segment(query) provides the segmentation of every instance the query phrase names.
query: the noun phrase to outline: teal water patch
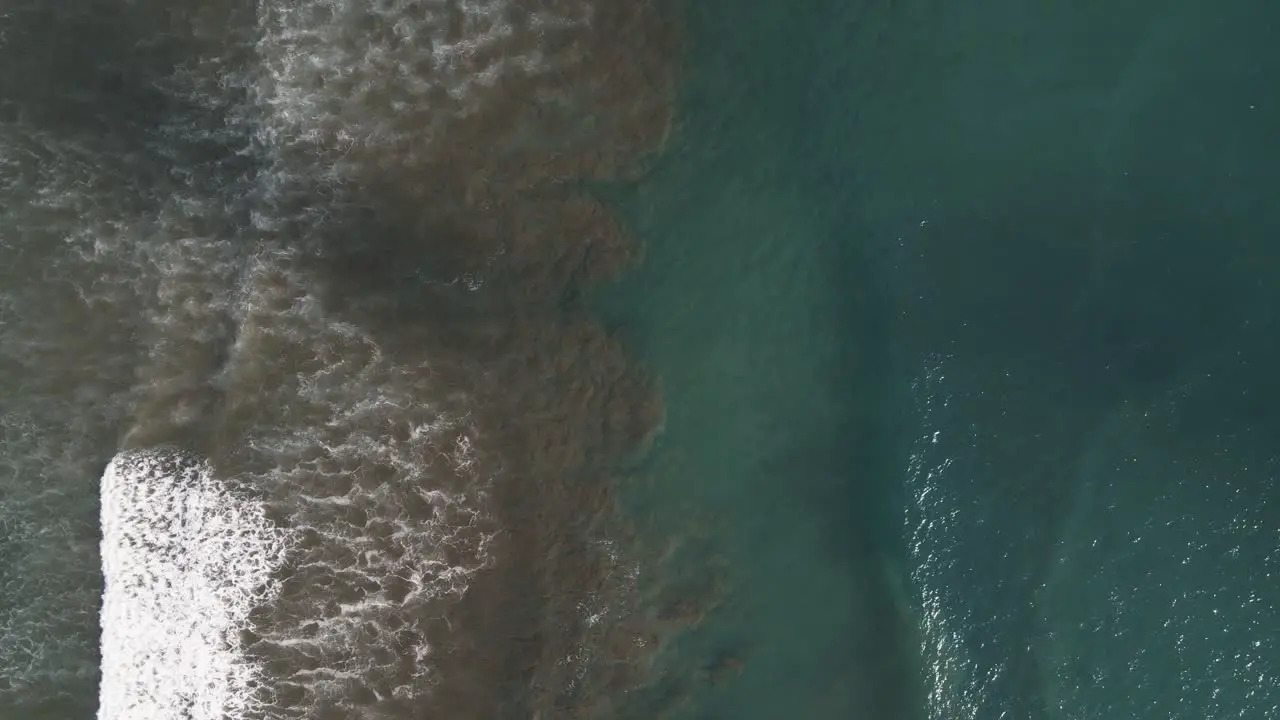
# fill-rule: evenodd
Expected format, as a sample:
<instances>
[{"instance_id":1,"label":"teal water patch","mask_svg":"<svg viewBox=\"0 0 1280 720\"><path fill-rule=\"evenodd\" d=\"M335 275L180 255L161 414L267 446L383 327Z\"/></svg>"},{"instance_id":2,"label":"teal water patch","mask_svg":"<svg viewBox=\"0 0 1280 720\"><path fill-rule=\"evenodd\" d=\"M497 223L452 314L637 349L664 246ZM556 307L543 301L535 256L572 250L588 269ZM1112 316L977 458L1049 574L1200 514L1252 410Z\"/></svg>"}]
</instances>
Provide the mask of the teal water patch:
<instances>
[{"instance_id":1,"label":"teal water patch","mask_svg":"<svg viewBox=\"0 0 1280 720\"><path fill-rule=\"evenodd\" d=\"M1277 283L1274 133L1280 105L1272 80L1280 70L1274 10L1253 2L1024 3L990 0L980 3L824 4L801 13L774 3L702 3L688 9L692 48L681 122L665 160L627 201L632 229L648 244L648 259L609 299L610 313L665 382L669 421L634 509L656 536L702 523L696 556L716 559L704 574L724 589L722 599L662 660L675 679L666 686L671 717L953 718L1268 717L1277 705L1273 644L1280 627L1274 588L1277 457L1266 441L1280 427L1280 385L1275 378Z\"/></svg>"},{"instance_id":2,"label":"teal water patch","mask_svg":"<svg viewBox=\"0 0 1280 720\"><path fill-rule=\"evenodd\" d=\"M908 477L913 584L923 599L922 633L931 718L1132 718L1271 717L1277 704L1273 640L1280 631L1274 496L1278 458L1268 442L1278 424L1275 230L1280 217L1265 200L1280 184L1272 133L1280 102L1269 79L1279 70L1274 10L1250 2L1098 5L988 3L938 15L911 47L934 62L882 88L914 111L898 113L888 101L871 111L886 140L848 154L879 182L875 195L861 197L863 218L883 240L893 302L901 312L892 332L901 358L916 365L921 424Z\"/></svg>"}]
</instances>

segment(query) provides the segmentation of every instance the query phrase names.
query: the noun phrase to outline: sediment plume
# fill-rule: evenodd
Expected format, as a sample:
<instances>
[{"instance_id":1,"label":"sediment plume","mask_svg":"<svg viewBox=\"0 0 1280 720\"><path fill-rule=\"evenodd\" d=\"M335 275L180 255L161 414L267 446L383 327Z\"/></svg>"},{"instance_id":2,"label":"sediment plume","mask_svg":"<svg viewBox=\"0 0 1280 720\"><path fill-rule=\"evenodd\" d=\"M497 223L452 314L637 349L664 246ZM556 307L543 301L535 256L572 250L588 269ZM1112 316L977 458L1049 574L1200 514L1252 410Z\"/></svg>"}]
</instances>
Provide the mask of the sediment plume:
<instances>
[{"instance_id":1,"label":"sediment plume","mask_svg":"<svg viewBox=\"0 0 1280 720\"><path fill-rule=\"evenodd\" d=\"M101 72L58 65L63 92L13 88L29 109L4 124L7 188L46 200L43 212L14 219L35 230L5 240L6 256L26 259L44 238L42 272L64 289L65 316L93 319L88 328L12 324L29 384L70 407L84 366L104 369L94 417L120 440L104 481L104 523L145 520L147 498L170 492L174 513L198 498L232 497L239 516L262 519L244 531L272 557L240 589L257 604L214 634L238 679L216 698L198 688L157 698L148 717L339 718L597 718L619 713L627 693L647 681L664 634L680 622L649 606L640 590L652 559L639 549L617 504L625 463L644 451L663 422L659 385L616 338L601 327L582 298L640 258L640 246L592 188L638 177L669 136L680 46L675 10L663 3L592 0L388 0L359 4L317 0L203 5L144 2L17 10L7 19L11 54L40 45L41 32L107 15ZM147 677L145 667L104 670L100 718L123 718L150 691L121 677ZM154 530L171 545L194 536L234 551L222 514L186 512L184 536L170 535L173 513L159 512ZM104 662L151 662L112 643L124 636L104 614ZM93 120L38 123L96 94L104 99ZM125 577L119 557L106 565L107 595L120 611ZM11 296L16 318L42 302L38 288ZM50 71L24 54L29 72Z\"/></svg>"}]
</instances>

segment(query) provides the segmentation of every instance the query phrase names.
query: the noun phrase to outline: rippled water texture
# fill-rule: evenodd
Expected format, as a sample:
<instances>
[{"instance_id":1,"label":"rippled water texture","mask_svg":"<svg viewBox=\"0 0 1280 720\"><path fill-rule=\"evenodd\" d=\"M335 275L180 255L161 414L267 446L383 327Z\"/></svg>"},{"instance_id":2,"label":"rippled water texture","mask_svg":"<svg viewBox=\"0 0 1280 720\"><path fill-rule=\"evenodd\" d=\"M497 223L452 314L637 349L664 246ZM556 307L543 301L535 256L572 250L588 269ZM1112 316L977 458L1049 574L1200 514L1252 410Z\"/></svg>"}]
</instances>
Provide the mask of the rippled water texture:
<instances>
[{"instance_id":1,"label":"rippled water texture","mask_svg":"<svg viewBox=\"0 0 1280 720\"><path fill-rule=\"evenodd\" d=\"M28 717L177 718L597 717L619 690L639 682L662 635L634 595L642 565L613 510L618 463L647 444L662 416L656 385L576 303L577 293L633 261L636 247L581 183L630 178L667 135L677 42L669 12L656 4L561 0L426 0L185 3L43 1L8 4L0 14L0 438L0 714Z\"/></svg>"}]
</instances>

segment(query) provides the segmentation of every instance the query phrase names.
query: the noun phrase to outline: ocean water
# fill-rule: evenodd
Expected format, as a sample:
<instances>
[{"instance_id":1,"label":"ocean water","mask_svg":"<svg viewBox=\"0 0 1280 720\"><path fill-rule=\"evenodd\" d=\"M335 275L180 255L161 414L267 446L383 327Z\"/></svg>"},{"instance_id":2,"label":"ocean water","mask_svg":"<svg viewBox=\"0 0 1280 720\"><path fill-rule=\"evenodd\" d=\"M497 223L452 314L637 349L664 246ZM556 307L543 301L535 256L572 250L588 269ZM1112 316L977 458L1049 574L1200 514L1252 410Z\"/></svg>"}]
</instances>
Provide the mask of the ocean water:
<instances>
[{"instance_id":1,"label":"ocean water","mask_svg":"<svg viewBox=\"0 0 1280 720\"><path fill-rule=\"evenodd\" d=\"M418 0L186 3L42 0L0 11L0 718L138 720L249 718L827 718L1025 720L1280 718L1280 533L1276 229L1279 16L1258 2L811 2L612 3L595 0Z\"/></svg>"},{"instance_id":2,"label":"ocean water","mask_svg":"<svg viewBox=\"0 0 1280 720\"><path fill-rule=\"evenodd\" d=\"M77 2L7 3L0 13L0 531L0 718L133 720L210 718L596 717L646 677L647 660L668 630L641 607L633 587L649 560L640 556L613 499L623 463L643 450L662 420L657 384L577 299L585 288L624 267L637 248L583 183L626 178L660 147L670 122L678 27L664 6L553 1Z\"/></svg>"},{"instance_id":3,"label":"ocean water","mask_svg":"<svg viewBox=\"0 0 1280 720\"><path fill-rule=\"evenodd\" d=\"M938 717L1079 718L1280 717L1280 634L1278 465L1273 438L1277 419L1274 231L1280 218L1264 198L1274 191L1276 94L1267 79L1280 67L1274 9L1260 3L1132 3L1084 8L1050 2L1038 13L992 12L988 44L970 45L949 27L920 39L952 61L945 76L924 71L911 84L934 116L951 119L930 130L930 147L941 149L918 193L892 193L888 174L879 206L904 221L887 251L899 310L898 345L918 370L914 385L922 421L908 479L913 582L922 596L930 713ZM922 125L904 125L889 154L926 136ZM1028 49L1020 63L1008 63L995 37ZM912 167L898 163L899 188L915 184ZM897 163L869 151L862 156L877 169ZM973 164L988 170L963 177Z\"/></svg>"},{"instance_id":4,"label":"ocean water","mask_svg":"<svg viewBox=\"0 0 1280 720\"><path fill-rule=\"evenodd\" d=\"M1277 504L1276 255L1276 77L1279 16L1263 2L990 3L819 3L799 12L780 3L702 3L688 10L691 57L673 146L625 207L647 248L646 263L626 277L609 313L663 378L669 416L653 462L655 479L633 499L657 527L669 523L673 499L702 525L686 562L715 592L699 622L665 658L683 679L649 696L667 718L973 718L977 720L1280 717L1280 508Z\"/></svg>"}]
</instances>

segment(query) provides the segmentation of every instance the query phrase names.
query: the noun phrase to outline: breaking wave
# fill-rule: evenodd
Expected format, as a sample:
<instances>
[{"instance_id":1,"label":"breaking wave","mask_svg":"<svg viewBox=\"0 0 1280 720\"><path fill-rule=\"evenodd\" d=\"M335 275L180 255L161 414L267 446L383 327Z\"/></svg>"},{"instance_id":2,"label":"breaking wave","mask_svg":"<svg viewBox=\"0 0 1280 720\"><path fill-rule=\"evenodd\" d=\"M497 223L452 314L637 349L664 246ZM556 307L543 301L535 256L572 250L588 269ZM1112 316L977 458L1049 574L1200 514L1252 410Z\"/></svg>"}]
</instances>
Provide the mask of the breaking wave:
<instances>
[{"instance_id":1,"label":"breaking wave","mask_svg":"<svg viewBox=\"0 0 1280 720\"><path fill-rule=\"evenodd\" d=\"M102 562L106 583L102 612L102 679L99 717L140 719L184 717L197 718L245 717L264 703L254 694L262 671L243 653L240 631L246 629L253 607L274 600L279 588L271 579L284 554L283 534L266 522L261 506L214 479L207 466L176 453L134 452L115 458L107 469L102 482Z\"/></svg>"}]
</instances>

